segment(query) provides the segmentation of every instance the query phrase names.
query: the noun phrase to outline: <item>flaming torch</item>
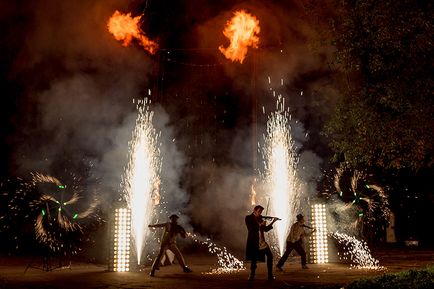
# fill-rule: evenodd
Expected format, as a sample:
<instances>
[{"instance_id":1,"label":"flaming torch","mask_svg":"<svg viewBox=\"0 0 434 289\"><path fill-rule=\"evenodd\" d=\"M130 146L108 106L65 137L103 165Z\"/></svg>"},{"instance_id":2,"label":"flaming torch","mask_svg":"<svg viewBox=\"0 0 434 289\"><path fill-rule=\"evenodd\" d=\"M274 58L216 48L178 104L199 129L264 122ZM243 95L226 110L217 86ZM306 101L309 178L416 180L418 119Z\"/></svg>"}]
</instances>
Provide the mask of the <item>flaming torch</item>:
<instances>
[{"instance_id":1,"label":"flaming torch","mask_svg":"<svg viewBox=\"0 0 434 289\"><path fill-rule=\"evenodd\" d=\"M254 48L258 48L259 39L258 35L260 31L259 20L254 16L242 10L235 12L233 18L227 22L223 33L230 41L229 47L225 48L221 45L218 49L224 54L226 58L232 60L233 62L238 61L242 63L248 51L248 47L250 46Z\"/></svg>"},{"instance_id":2,"label":"flaming torch","mask_svg":"<svg viewBox=\"0 0 434 289\"><path fill-rule=\"evenodd\" d=\"M141 16L131 17L131 13L123 14L118 11L115 11L108 21L107 25L109 32L113 34L115 39L123 42L123 46L128 46L134 38L138 40L140 44L147 51L151 54L155 54L158 48L158 44L145 36L143 31L139 28L139 23L141 19Z\"/></svg>"}]
</instances>

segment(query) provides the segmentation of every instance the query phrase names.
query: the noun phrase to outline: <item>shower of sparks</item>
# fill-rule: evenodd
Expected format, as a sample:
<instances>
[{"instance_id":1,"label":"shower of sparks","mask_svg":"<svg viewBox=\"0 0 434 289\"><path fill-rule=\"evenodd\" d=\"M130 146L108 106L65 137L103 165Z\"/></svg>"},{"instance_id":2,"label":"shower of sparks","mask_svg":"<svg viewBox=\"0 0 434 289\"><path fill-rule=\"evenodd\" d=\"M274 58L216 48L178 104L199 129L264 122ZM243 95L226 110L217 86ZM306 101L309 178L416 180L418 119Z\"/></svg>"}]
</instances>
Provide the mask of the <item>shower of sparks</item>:
<instances>
[{"instance_id":1,"label":"shower of sparks","mask_svg":"<svg viewBox=\"0 0 434 289\"><path fill-rule=\"evenodd\" d=\"M372 256L370 251L366 243L344 233L335 232L330 235L341 245L343 245L343 253L338 253L339 257L344 260L349 260L353 263L350 266L355 269L383 270L387 268L379 265L379 261Z\"/></svg>"},{"instance_id":2,"label":"shower of sparks","mask_svg":"<svg viewBox=\"0 0 434 289\"><path fill-rule=\"evenodd\" d=\"M227 251L226 247L220 248L208 238L204 238L191 233L187 233L188 237L193 239L195 243L196 242L208 247L208 251L212 254L216 254L218 259L218 263L219 267L218 268L214 268L209 272L203 273L207 275L211 274L215 275L235 273L245 270L243 262L239 260Z\"/></svg>"},{"instance_id":3,"label":"shower of sparks","mask_svg":"<svg viewBox=\"0 0 434 289\"><path fill-rule=\"evenodd\" d=\"M42 174L38 172L34 172L36 173L31 173L32 177L32 184L43 183L50 183L54 184L58 186L63 186L60 181L56 178L51 176Z\"/></svg>"},{"instance_id":4,"label":"shower of sparks","mask_svg":"<svg viewBox=\"0 0 434 289\"><path fill-rule=\"evenodd\" d=\"M20 178L10 179L0 182L0 211L4 213L0 215L0 231L2 239L6 243L8 241L15 246L6 249L20 250L23 244L23 238L27 232L20 226L26 226L34 221L34 216L35 212L31 204L35 199L39 198L38 194L28 189L28 184Z\"/></svg>"},{"instance_id":5,"label":"shower of sparks","mask_svg":"<svg viewBox=\"0 0 434 289\"><path fill-rule=\"evenodd\" d=\"M225 56L228 59L242 63L248 51L248 47L250 46L254 48L258 48L259 39L258 35L260 31L259 20L254 16L248 13L243 10L235 11L233 18L227 22L223 33L230 41L229 47L225 48L221 45L219 49Z\"/></svg>"},{"instance_id":6,"label":"shower of sparks","mask_svg":"<svg viewBox=\"0 0 434 289\"><path fill-rule=\"evenodd\" d=\"M132 228L132 232L135 244L138 264L140 263L145 241L149 233L147 226L151 221L153 213L154 204L159 202L159 189L161 165L159 134L152 125L153 113L150 109L149 102L146 98L144 101L139 101L137 106L138 112L135 127L132 133L132 138L129 144L129 156L122 180L122 187L125 198L131 211Z\"/></svg>"},{"instance_id":7,"label":"shower of sparks","mask_svg":"<svg viewBox=\"0 0 434 289\"><path fill-rule=\"evenodd\" d=\"M37 240L41 243L47 245L52 251L59 251L66 248L65 239L68 233L72 233L76 231L82 231L82 227L79 222L84 219L91 216L95 211L98 205L98 201L94 198L84 212L79 212L76 207L82 198L77 191L70 193L68 188L64 185L56 178L51 176L38 173L32 173L32 181L29 187L39 187L43 190L40 195L39 199L33 201L31 206L39 212L34 225ZM71 189L78 190L78 187L73 186ZM76 254L76 251L71 252Z\"/></svg>"},{"instance_id":8,"label":"shower of sparks","mask_svg":"<svg viewBox=\"0 0 434 289\"><path fill-rule=\"evenodd\" d=\"M120 13L119 11L115 11L108 21L107 26L109 32L113 34L116 40L123 41L123 46L128 46L131 42L133 38L137 39L142 46L147 51L151 54L155 54L158 48L158 44L156 42L152 41L145 36L143 32L140 28L140 24L141 16L131 17L131 13L125 14Z\"/></svg>"},{"instance_id":9,"label":"shower of sparks","mask_svg":"<svg viewBox=\"0 0 434 289\"><path fill-rule=\"evenodd\" d=\"M371 222L376 219L376 215L381 216L381 219L388 220L391 212L389 207L388 196L380 186L373 184L367 184L367 175L361 171L355 170L354 171L351 177L351 192L353 195L353 199L351 203L348 203L348 207L355 206L359 207L358 213L358 217L366 217L367 221ZM340 186L341 179L344 171L346 169L345 166L337 169L334 179L334 183L336 190L341 198L343 197L343 192ZM360 220L356 220L355 223L359 223ZM362 186L363 182L366 185Z\"/></svg>"},{"instance_id":10,"label":"shower of sparks","mask_svg":"<svg viewBox=\"0 0 434 289\"><path fill-rule=\"evenodd\" d=\"M341 197L342 197L342 193L343 195L340 185L340 180L342 176L344 170L342 169L344 168L337 168L336 171L336 173L334 177L334 183L336 190Z\"/></svg>"},{"instance_id":11,"label":"shower of sparks","mask_svg":"<svg viewBox=\"0 0 434 289\"><path fill-rule=\"evenodd\" d=\"M299 203L298 182L296 174L296 167L298 159L295 154L294 142L291 137L289 122L289 113L284 106L284 99L281 95L277 95L276 110L268 116L266 136L264 134L264 145L262 149L262 155L264 162L264 169L263 178L265 187L269 189L266 193L271 205L271 214L282 219L274 224L279 250L282 256L289 227L294 220Z\"/></svg>"}]
</instances>

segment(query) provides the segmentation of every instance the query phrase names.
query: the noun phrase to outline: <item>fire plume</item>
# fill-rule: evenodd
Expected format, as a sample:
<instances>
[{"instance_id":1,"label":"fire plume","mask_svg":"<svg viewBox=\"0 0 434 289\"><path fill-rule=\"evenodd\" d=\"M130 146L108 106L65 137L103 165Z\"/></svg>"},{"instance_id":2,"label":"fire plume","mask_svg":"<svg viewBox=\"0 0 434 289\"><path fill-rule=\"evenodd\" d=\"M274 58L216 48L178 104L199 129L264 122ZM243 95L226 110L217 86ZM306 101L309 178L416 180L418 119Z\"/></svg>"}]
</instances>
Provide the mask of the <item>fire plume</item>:
<instances>
[{"instance_id":1,"label":"fire plume","mask_svg":"<svg viewBox=\"0 0 434 289\"><path fill-rule=\"evenodd\" d=\"M123 42L122 46L128 46L132 42L133 38L137 39L142 47L151 54L155 54L155 53L158 48L158 44L146 37L141 29L139 23L142 16L131 17L131 13L123 14L118 11L115 11L108 21L107 25L109 32L113 34L115 39Z\"/></svg>"},{"instance_id":2,"label":"fire plume","mask_svg":"<svg viewBox=\"0 0 434 289\"><path fill-rule=\"evenodd\" d=\"M259 39L258 35L260 31L259 20L254 16L250 14L243 10L240 10L235 12L231 20L227 22L223 33L230 41L229 47L225 48L221 45L219 49L225 56L228 59L242 63L248 51L248 47L250 46L254 48L258 48Z\"/></svg>"},{"instance_id":3,"label":"fire plume","mask_svg":"<svg viewBox=\"0 0 434 289\"><path fill-rule=\"evenodd\" d=\"M251 196L250 194L251 200L251 205L256 205L256 196L257 194L254 187L254 184L252 184L251 187ZM256 179L255 180L256 182Z\"/></svg>"}]
</instances>

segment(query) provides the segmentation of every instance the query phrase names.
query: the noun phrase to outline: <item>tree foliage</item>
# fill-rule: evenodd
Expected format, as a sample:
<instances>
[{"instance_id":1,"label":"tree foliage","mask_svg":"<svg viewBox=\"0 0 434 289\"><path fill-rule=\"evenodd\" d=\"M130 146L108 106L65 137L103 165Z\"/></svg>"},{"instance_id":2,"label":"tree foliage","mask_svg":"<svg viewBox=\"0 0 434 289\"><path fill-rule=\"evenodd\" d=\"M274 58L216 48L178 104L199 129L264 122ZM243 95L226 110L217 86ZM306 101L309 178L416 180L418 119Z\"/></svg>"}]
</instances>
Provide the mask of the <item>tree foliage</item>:
<instances>
[{"instance_id":1,"label":"tree foliage","mask_svg":"<svg viewBox=\"0 0 434 289\"><path fill-rule=\"evenodd\" d=\"M433 37L432 5L430 1L405 0L401 1L388 0L380 1L371 0L355 1L342 0L334 3L336 12L331 22L334 37L333 42L336 48L334 63L339 71L339 75L346 78L348 84L340 92L342 96L335 113L330 119L325 128L325 133L329 138L337 160L344 160L355 166L365 165L396 169L409 168L414 170L431 167L433 162L434 126L433 83L432 77Z\"/></svg>"}]
</instances>

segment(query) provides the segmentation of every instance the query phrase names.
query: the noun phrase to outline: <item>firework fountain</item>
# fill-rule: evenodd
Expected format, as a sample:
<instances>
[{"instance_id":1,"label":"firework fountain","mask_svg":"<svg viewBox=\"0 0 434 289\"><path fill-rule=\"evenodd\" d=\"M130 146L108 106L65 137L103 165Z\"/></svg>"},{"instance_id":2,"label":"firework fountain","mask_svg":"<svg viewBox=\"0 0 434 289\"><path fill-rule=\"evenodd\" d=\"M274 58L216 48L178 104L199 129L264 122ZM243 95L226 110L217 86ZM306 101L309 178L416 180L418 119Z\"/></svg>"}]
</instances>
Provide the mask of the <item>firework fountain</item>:
<instances>
[{"instance_id":1,"label":"firework fountain","mask_svg":"<svg viewBox=\"0 0 434 289\"><path fill-rule=\"evenodd\" d=\"M294 142L291 137L291 129L289 124L290 118L288 110L285 107L284 99L280 93L276 101L276 110L269 115L267 123L267 130L264 136L264 145L261 152L264 162L264 171L262 175L267 197L271 208L271 214L282 219L274 225L280 254L283 254L285 242L289 227L294 219L295 212L299 205L299 199L298 182L296 172L296 168L298 159L295 153ZM272 91L273 96L276 96L276 92ZM271 82L269 77L269 83Z\"/></svg>"},{"instance_id":2,"label":"firework fountain","mask_svg":"<svg viewBox=\"0 0 434 289\"><path fill-rule=\"evenodd\" d=\"M159 134L152 125L153 113L150 109L149 102L146 98L144 101L140 101L137 106L138 111L138 115L129 146L129 156L127 165L122 178L122 187L124 196L131 211L132 232L136 251L138 264L140 264L144 244L149 232L146 228L151 221L153 214L153 209L155 202L159 200L159 191L161 164Z\"/></svg>"}]
</instances>

